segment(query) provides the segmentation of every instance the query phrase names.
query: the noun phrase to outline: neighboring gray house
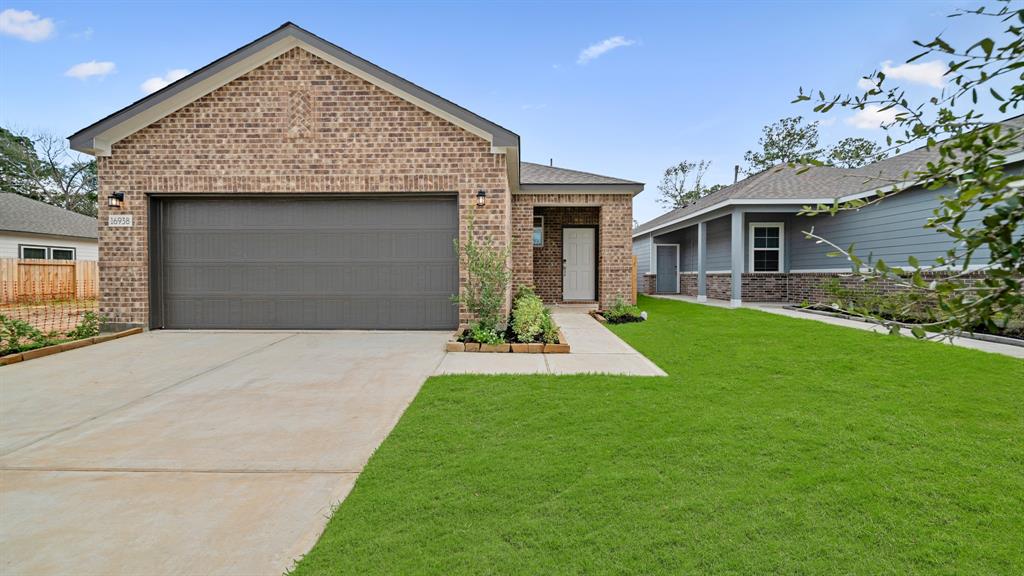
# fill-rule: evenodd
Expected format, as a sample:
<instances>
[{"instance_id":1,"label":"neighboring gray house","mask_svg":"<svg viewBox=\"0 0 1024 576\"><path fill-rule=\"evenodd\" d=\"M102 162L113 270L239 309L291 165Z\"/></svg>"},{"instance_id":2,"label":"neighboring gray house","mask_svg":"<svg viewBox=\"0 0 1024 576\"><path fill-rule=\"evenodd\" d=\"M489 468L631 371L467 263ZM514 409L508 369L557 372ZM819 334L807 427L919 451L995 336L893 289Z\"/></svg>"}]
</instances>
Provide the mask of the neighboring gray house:
<instances>
[{"instance_id":1,"label":"neighboring gray house","mask_svg":"<svg viewBox=\"0 0 1024 576\"><path fill-rule=\"evenodd\" d=\"M826 295L823 284L851 270L846 259L826 255L834 249L806 238L804 232L810 230L844 248L855 242L858 257L882 259L889 265L907 265L908 256L916 256L924 266L953 247L949 236L923 226L948 190L929 191L904 180L906 175L923 169L937 154L922 147L857 169L812 166L804 172L783 166L768 169L637 227L633 232L633 252L638 258L638 290L648 293L673 293L731 301L786 302L820 301ZM836 215L798 216L803 206L872 197L891 189L897 181L905 191L857 211L843 211ZM1017 152L1007 158L1008 165L1024 162L1024 153ZM1024 128L1024 116L1009 119L1006 123ZM975 263L983 266L987 254L977 253ZM965 223L980 221L980 214L970 215Z\"/></svg>"},{"instance_id":2,"label":"neighboring gray house","mask_svg":"<svg viewBox=\"0 0 1024 576\"><path fill-rule=\"evenodd\" d=\"M76 213L13 193L0 193L0 258L21 258L67 260L97 260L97 222L95 218Z\"/></svg>"}]
</instances>

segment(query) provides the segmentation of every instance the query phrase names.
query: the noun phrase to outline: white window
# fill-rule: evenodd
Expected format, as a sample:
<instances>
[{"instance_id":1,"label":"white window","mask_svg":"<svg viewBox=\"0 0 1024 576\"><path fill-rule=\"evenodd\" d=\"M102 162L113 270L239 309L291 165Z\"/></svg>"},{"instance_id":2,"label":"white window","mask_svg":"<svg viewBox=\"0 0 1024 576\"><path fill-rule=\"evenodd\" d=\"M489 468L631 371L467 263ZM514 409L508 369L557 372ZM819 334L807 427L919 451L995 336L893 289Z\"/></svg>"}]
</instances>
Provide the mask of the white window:
<instances>
[{"instance_id":1,"label":"white window","mask_svg":"<svg viewBox=\"0 0 1024 576\"><path fill-rule=\"evenodd\" d=\"M72 248L60 248L54 247L50 249L50 255L51 259L56 260L75 260L75 250Z\"/></svg>"},{"instance_id":2,"label":"white window","mask_svg":"<svg viewBox=\"0 0 1024 576\"><path fill-rule=\"evenodd\" d=\"M748 269L753 272L781 272L783 264L784 224L780 223L756 222L749 225L750 248Z\"/></svg>"},{"instance_id":3,"label":"white window","mask_svg":"<svg viewBox=\"0 0 1024 576\"><path fill-rule=\"evenodd\" d=\"M65 260L76 260L76 248L33 245L19 245L19 257L23 259L42 259Z\"/></svg>"},{"instance_id":4,"label":"white window","mask_svg":"<svg viewBox=\"0 0 1024 576\"><path fill-rule=\"evenodd\" d=\"M543 216L533 216L533 247L543 247Z\"/></svg>"}]
</instances>

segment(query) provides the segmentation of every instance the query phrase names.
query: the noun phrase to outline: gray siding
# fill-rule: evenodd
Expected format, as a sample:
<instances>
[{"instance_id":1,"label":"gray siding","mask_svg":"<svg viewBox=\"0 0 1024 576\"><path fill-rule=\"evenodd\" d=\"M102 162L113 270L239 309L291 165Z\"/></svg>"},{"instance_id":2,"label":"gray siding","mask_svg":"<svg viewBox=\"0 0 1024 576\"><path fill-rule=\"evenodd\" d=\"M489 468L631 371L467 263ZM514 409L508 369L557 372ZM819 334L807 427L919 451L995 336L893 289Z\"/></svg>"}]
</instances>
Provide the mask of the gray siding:
<instances>
[{"instance_id":1,"label":"gray siding","mask_svg":"<svg viewBox=\"0 0 1024 576\"><path fill-rule=\"evenodd\" d=\"M696 232L697 228L695 224L694 226L688 227L655 237L654 241L659 244L678 244L680 249L679 270L683 272L692 272L697 270L697 237Z\"/></svg>"},{"instance_id":2,"label":"gray siding","mask_svg":"<svg viewBox=\"0 0 1024 576\"><path fill-rule=\"evenodd\" d=\"M643 278L646 273L653 272L651 265L651 239L650 235L645 235L633 239L632 252L637 258L637 285L639 290L643 291Z\"/></svg>"},{"instance_id":3,"label":"gray siding","mask_svg":"<svg viewBox=\"0 0 1024 576\"><path fill-rule=\"evenodd\" d=\"M706 268L707 272L731 270L731 253L730 249L731 239L731 216L717 219L707 222L707 253L708 259Z\"/></svg>"},{"instance_id":4,"label":"gray siding","mask_svg":"<svg viewBox=\"0 0 1024 576\"><path fill-rule=\"evenodd\" d=\"M848 265L841 257L827 257L832 248L804 238L801 232L813 226L816 234L846 249L854 242L857 255L865 261L870 254L875 260L882 259L889 265L908 265L907 257L912 254L924 265L934 263L936 257L941 256L954 245L948 235L923 226L940 204L939 195L951 193L949 189L931 191L918 189L901 193L885 199L880 203L858 211L842 212L834 216L825 214L812 217L793 215L791 224L787 224L790 250L789 261L791 271L844 268ZM981 212L968 214L964 221L965 227L977 224L981 219ZM987 262L988 252L983 249L977 252L973 263L982 264Z\"/></svg>"}]
</instances>

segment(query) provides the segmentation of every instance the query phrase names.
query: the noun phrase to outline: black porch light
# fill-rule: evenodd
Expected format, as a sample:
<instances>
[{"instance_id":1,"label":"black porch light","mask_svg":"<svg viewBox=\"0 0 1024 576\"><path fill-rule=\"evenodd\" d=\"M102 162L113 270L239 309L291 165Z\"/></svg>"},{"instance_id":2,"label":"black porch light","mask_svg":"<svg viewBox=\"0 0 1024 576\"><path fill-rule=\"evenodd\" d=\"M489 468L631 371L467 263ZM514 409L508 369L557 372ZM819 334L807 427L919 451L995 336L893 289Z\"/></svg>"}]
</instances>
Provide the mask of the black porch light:
<instances>
[{"instance_id":1,"label":"black porch light","mask_svg":"<svg viewBox=\"0 0 1024 576\"><path fill-rule=\"evenodd\" d=\"M114 192L108 196L108 206L112 208L119 208L123 205L124 197L124 192Z\"/></svg>"},{"instance_id":2,"label":"black porch light","mask_svg":"<svg viewBox=\"0 0 1024 576\"><path fill-rule=\"evenodd\" d=\"M483 190L479 190L476 194L476 206L480 207L484 206L486 198L486 192Z\"/></svg>"}]
</instances>

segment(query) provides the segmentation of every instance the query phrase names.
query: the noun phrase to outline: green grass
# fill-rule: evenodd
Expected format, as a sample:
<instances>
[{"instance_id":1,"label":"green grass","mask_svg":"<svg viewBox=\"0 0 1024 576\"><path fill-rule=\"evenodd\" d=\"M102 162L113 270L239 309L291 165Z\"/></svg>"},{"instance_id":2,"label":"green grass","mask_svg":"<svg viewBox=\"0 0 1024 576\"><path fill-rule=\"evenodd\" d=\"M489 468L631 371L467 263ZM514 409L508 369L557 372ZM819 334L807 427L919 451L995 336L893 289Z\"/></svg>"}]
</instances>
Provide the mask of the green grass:
<instances>
[{"instance_id":1,"label":"green grass","mask_svg":"<svg viewBox=\"0 0 1024 576\"><path fill-rule=\"evenodd\" d=\"M669 373L669 379L600 376L444 377L430 379L368 466L312 551L297 565L296 574L675 574L686 573L777 574L1024 574L1024 362L1005 357L746 310L730 310L645 298L639 304L652 315L646 323L613 326L613 330Z\"/></svg>"}]
</instances>

